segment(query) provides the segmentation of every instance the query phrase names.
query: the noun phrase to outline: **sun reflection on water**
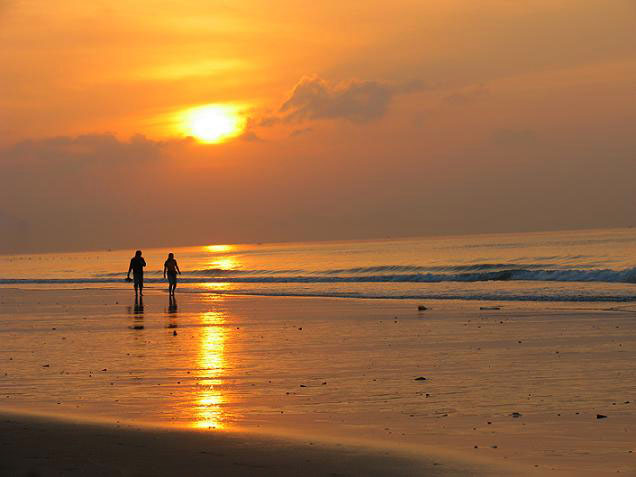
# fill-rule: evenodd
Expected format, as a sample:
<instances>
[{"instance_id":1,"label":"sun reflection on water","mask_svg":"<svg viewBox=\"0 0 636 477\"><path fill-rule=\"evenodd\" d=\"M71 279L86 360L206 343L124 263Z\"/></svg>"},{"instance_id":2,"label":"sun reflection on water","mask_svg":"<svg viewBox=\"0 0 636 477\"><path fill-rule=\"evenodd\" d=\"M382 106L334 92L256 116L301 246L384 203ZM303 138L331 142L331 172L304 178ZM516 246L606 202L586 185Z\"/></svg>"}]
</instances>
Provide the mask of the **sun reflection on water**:
<instances>
[{"instance_id":1,"label":"sun reflection on water","mask_svg":"<svg viewBox=\"0 0 636 477\"><path fill-rule=\"evenodd\" d=\"M201 315L201 323L202 327L200 336L199 351L197 364L201 371L199 378L197 389L198 396L196 400L194 428L208 428L221 429L226 428L224 406L226 400L222 389L224 372L227 366L225 352L227 333L225 326L225 318L222 312L206 312Z\"/></svg>"},{"instance_id":2,"label":"sun reflection on water","mask_svg":"<svg viewBox=\"0 0 636 477\"><path fill-rule=\"evenodd\" d=\"M226 291L230 290L234 288L234 284L229 282L206 282L208 283L203 283L202 282L201 287L205 288L211 291Z\"/></svg>"},{"instance_id":3,"label":"sun reflection on water","mask_svg":"<svg viewBox=\"0 0 636 477\"><path fill-rule=\"evenodd\" d=\"M209 252L214 252L218 253L223 252L228 252L234 250L234 247L231 245L215 244L217 245L210 245L204 246L204 249Z\"/></svg>"},{"instance_id":4,"label":"sun reflection on water","mask_svg":"<svg viewBox=\"0 0 636 477\"><path fill-rule=\"evenodd\" d=\"M240 265L239 261L233 257L220 257L208 262L208 266L213 269L224 270L232 270L238 268Z\"/></svg>"}]
</instances>

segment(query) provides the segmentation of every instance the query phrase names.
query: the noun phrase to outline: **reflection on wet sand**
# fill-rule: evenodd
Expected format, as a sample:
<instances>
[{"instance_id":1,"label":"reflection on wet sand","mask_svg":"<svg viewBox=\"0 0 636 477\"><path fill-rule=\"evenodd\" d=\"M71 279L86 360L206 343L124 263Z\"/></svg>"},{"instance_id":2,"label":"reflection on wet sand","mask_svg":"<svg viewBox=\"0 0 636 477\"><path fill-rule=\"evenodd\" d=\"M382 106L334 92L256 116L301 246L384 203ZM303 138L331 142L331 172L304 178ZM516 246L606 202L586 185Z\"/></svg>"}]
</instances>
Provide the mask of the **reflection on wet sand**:
<instances>
[{"instance_id":1,"label":"reflection on wet sand","mask_svg":"<svg viewBox=\"0 0 636 477\"><path fill-rule=\"evenodd\" d=\"M133 307L128 306L128 313L133 315L133 323L129 328L136 330L143 330L144 328L143 320L144 310L143 296L137 297L136 295L134 305Z\"/></svg>"},{"instance_id":2,"label":"reflection on wet sand","mask_svg":"<svg viewBox=\"0 0 636 477\"><path fill-rule=\"evenodd\" d=\"M172 329L177 328L177 321L176 321L178 314L177 312L178 310L176 299L173 295L169 295L169 304L166 312L168 319L168 323L167 328ZM173 333L175 337L177 334L176 330Z\"/></svg>"},{"instance_id":3,"label":"reflection on wet sand","mask_svg":"<svg viewBox=\"0 0 636 477\"><path fill-rule=\"evenodd\" d=\"M197 396L195 406L195 421L194 426L198 428L205 428L224 429L225 414L223 406L226 401L221 386L223 382L222 378L226 365L225 349L227 336L227 330L225 326L225 315L221 312L206 312L201 315L201 329L198 358L197 363L200 370L199 380L197 384Z\"/></svg>"}]
</instances>

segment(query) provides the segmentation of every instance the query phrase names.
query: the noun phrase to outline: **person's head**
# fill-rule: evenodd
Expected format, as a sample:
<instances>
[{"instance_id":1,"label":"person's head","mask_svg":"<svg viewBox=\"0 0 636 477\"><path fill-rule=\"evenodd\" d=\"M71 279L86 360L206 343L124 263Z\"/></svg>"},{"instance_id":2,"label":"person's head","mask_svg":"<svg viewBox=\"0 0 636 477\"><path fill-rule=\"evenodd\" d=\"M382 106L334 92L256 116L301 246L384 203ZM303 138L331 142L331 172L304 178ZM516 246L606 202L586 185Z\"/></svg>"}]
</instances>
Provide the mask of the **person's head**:
<instances>
[{"instance_id":1,"label":"person's head","mask_svg":"<svg viewBox=\"0 0 636 477\"><path fill-rule=\"evenodd\" d=\"M174 255L173 253L169 253L168 255L168 259L174 259Z\"/></svg>"},{"instance_id":2,"label":"person's head","mask_svg":"<svg viewBox=\"0 0 636 477\"><path fill-rule=\"evenodd\" d=\"M136 258L137 257L141 257L142 253L142 251L141 250L137 250L135 253Z\"/></svg>"}]
</instances>

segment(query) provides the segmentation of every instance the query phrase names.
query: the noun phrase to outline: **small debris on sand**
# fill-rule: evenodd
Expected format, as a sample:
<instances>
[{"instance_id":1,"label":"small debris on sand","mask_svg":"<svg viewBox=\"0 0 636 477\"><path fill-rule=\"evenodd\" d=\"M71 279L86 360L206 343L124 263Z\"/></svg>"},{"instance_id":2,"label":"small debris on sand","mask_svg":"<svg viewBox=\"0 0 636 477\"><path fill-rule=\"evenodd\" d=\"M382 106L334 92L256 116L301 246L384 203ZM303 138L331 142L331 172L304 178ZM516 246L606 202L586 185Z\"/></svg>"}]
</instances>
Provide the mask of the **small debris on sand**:
<instances>
[{"instance_id":1,"label":"small debris on sand","mask_svg":"<svg viewBox=\"0 0 636 477\"><path fill-rule=\"evenodd\" d=\"M423 381L427 380L427 378L422 376L416 378L413 380L418 381Z\"/></svg>"},{"instance_id":2,"label":"small debris on sand","mask_svg":"<svg viewBox=\"0 0 636 477\"><path fill-rule=\"evenodd\" d=\"M597 419L606 419L607 417L606 415L598 414L596 416Z\"/></svg>"},{"instance_id":3,"label":"small debris on sand","mask_svg":"<svg viewBox=\"0 0 636 477\"><path fill-rule=\"evenodd\" d=\"M177 332L175 329L173 332L173 336L177 336Z\"/></svg>"},{"instance_id":4,"label":"small debris on sand","mask_svg":"<svg viewBox=\"0 0 636 477\"><path fill-rule=\"evenodd\" d=\"M428 309L427 307L423 305L419 305L418 307L418 311L424 311Z\"/></svg>"},{"instance_id":5,"label":"small debris on sand","mask_svg":"<svg viewBox=\"0 0 636 477\"><path fill-rule=\"evenodd\" d=\"M513 412L512 414L511 412L511 417L516 418L518 418L522 416L522 414L518 412Z\"/></svg>"},{"instance_id":6,"label":"small debris on sand","mask_svg":"<svg viewBox=\"0 0 636 477\"><path fill-rule=\"evenodd\" d=\"M47 368L51 366L49 364L45 364L41 366L45 368Z\"/></svg>"},{"instance_id":7,"label":"small debris on sand","mask_svg":"<svg viewBox=\"0 0 636 477\"><path fill-rule=\"evenodd\" d=\"M498 306L483 306L479 308L481 309L479 310L499 310L502 308Z\"/></svg>"}]
</instances>

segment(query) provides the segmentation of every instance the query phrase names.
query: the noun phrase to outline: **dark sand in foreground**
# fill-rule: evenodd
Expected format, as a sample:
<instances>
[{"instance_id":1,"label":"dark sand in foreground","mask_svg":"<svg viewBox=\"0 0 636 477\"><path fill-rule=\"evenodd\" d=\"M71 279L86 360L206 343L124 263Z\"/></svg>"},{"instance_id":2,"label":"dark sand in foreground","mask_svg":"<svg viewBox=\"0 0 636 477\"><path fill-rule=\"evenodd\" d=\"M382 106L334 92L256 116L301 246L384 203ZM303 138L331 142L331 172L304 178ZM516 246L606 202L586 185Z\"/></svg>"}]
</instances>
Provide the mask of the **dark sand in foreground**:
<instances>
[{"instance_id":1,"label":"dark sand in foreground","mask_svg":"<svg viewBox=\"0 0 636 477\"><path fill-rule=\"evenodd\" d=\"M0 476L189 476L210 475L249 476L253 475L318 476L395 476L512 475L491 469L487 472L474 467L431 459L426 459L358 446L329 444L235 433L212 433L201 431L183 431L135 428L116 425L83 423L9 413L0 414Z\"/></svg>"}]
</instances>

